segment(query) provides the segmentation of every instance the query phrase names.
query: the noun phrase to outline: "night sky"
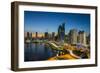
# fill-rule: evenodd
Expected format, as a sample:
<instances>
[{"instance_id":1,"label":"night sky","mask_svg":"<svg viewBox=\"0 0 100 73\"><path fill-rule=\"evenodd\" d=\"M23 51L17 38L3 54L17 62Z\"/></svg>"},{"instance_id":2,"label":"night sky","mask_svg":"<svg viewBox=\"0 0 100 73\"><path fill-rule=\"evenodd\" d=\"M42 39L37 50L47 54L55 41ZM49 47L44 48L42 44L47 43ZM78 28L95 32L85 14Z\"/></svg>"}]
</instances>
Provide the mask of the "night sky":
<instances>
[{"instance_id":1,"label":"night sky","mask_svg":"<svg viewBox=\"0 0 100 73\"><path fill-rule=\"evenodd\" d=\"M53 12L41 12L37 11L39 12L35 11L24 11L24 31L27 32L47 32L45 31L52 32L57 32L59 25L63 23L64 21L65 23L65 32L68 33L70 29L84 30L85 32L89 34L90 32L90 14L86 14L72 13L67 13Z\"/></svg>"}]
</instances>

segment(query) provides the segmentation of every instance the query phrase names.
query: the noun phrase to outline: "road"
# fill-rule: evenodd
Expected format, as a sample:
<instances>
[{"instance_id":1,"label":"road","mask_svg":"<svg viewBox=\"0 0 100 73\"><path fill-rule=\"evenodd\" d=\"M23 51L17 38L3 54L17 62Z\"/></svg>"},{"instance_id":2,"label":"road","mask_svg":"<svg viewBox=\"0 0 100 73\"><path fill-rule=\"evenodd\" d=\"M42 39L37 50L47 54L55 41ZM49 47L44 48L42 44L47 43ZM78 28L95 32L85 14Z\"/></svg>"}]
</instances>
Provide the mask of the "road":
<instances>
[{"instance_id":1,"label":"road","mask_svg":"<svg viewBox=\"0 0 100 73\"><path fill-rule=\"evenodd\" d=\"M73 50L67 49L66 49L70 54L71 55L74 57L79 58L77 59L81 59L81 57L76 55L71 51ZM48 43L52 45L57 48L58 48L57 51L58 49L59 51L59 46L58 46L52 42L50 42Z\"/></svg>"}]
</instances>

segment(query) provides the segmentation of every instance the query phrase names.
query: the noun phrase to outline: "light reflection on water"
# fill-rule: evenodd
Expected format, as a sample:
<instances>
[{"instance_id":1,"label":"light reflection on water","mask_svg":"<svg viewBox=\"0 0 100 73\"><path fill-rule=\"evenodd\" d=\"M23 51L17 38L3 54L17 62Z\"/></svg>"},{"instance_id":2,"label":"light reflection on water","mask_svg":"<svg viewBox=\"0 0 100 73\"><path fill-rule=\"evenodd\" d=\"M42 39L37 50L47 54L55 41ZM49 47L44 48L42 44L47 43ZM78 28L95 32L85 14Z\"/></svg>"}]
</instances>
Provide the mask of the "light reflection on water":
<instances>
[{"instance_id":1,"label":"light reflection on water","mask_svg":"<svg viewBox=\"0 0 100 73\"><path fill-rule=\"evenodd\" d=\"M24 61L40 61L49 59L51 57L56 56L56 52L55 54L54 50L51 49L50 46L44 43L27 43L29 44L25 44L24 51Z\"/></svg>"}]
</instances>

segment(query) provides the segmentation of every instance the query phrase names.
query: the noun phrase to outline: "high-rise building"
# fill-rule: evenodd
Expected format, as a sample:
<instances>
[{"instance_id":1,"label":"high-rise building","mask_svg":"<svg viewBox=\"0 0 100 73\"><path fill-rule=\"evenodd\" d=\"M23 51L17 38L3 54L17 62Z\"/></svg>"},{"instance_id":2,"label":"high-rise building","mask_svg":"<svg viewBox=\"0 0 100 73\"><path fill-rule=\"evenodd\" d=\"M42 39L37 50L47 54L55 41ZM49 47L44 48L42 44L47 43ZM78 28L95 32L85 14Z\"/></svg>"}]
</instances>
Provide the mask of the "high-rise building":
<instances>
[{"instance_id":1,"label":"high-rise building","mask_svg":"<svg viewBox=\"0 0 100 73\"><path fill-rule=\"evenodd\" d=\"M78 33L76 29L71 29L68 36L69 40L69 43L72 44L77 44L77 39Z\"/></svg>"},{"instance_id":2,"label":"high-rise building","mask_svg":"<svg viewBox=\"0 0 100 73\"><path fill-rule=\"evenodd\" d=\"M27 38L29 38L30 33L28 31L27 34Z\"/></svg>"},{"instance_id":3,"label":"high-rise building","mask_svg":"<svg viewBox=\"0 0 100 73\"><path fill-rule=\"evenodd\" d=\"M61 24L63 25L59 25L58 30L58 39L59 41L63 41L64 43L65 35L65 23Z\"/></svg>"},{"instance_id":4,"label":"high-rise building","mask_svg":"<svg viewBox=\"0 0 100 73\"><path fill-rule=\"evenodd\" d=\"M24 36L29 39L32 38L32 33L30 32L26 32L25 31Z\"/></svg>"},{"instance_id":5,"label":"high-rise building","mask_svg":"<svg viewBox=\"0 0 100 73\"><path fill-rule=\"evenodd\" d=\"M32 38L32 33L30 32L25 32L24 35L25 40L29 39L30 41Z\"/></svg>"},{"instance_id":6,"label":"high-rise building","mask_svg":"<svg viewBox=\"0 0 100 73\"><path fill-rule=\"evenodd\" d=\"M45 39L49 39L49 35L48 32L45 32Z\"/></svg>"},{"instance_id":7,"label":"high-rise building","mask_svg":"<svg viewBox=\"0 0 100 73\"><path fill-rule=\"evenodd\" d=\"M78 43L85 45L86 45L86 33L83 31L79 31L78 34Z\"/></svg>"},{"instance_id":8,"label":"high-rise building","mask_svg":"<svg viewBox=\"0 0 100 73\"><path fill-rule=\"evenodd\" d=\"M36 32L36 38L38 38L38 32Z\"/></svg>"},{"instance_id":9,"label":"high-rise building","mask_svg":"<svg viewBox=\"0 0 100 73\"><path fill-rule=\"evenodd\" d=\"M65 23L63 23L62 26L62 31L65 37Z\"/></svg>"},{"instance_id":10,"label":"high-rise building","mask_svg":"<svg viewBox=\"0 0 100 73\"><path fill-rule=\"evenodd\" d=\"M27 32L24 32L24 37L27 38Z\"/></svg>"},{"instance_id":11,"label":"high-rise building","mask_svg":"<svg viewBox=\"0 0 100 73\"><path fill-rule=\"evenodd\" d=\"M32 37L32 32L30 32L29 34L29 38L31 41Z\"/></svg>"},{"instance_id":12,"label":"high-rise building","mask_svg":"<svg viewBox=\"0 0 100 73\"><path fill-rule=\"evenodd\" d=\"M86 37L86 41L87 43L85 44L90 45L90 34Z\"/></svg>"},{"instance_id":13,"label":"high-rise building","mask_svg":"<svg viewBox=\"0 0 100 73\"><path fill-rule=\"evenodd\" d=\"M52 32L52 40L55 40L55 32Z\"/></svg>"}]
</instances>

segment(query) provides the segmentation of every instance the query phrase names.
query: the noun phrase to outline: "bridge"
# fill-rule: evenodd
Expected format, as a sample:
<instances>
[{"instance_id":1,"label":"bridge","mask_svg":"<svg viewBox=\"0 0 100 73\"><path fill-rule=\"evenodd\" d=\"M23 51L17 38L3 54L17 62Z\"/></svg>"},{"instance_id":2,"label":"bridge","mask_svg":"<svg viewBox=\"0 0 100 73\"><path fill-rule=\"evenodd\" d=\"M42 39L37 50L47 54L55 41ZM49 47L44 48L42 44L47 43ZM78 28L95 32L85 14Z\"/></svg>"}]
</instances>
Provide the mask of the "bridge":
<instances>
[{"instance_id":1,"label":"bridge","mask_svg":"<svg viewBox=\"0 0 100 73\"><path fill-rule=\"evenodd\" d=\"M58 46L52 42L48 42L48 43L57 54L57 56L64 55L67 53L68 53L75 58L79 59L82 58L78 56L73 53L72 50L62 48L61 46Z\"/></svg>"}]
</instances>

